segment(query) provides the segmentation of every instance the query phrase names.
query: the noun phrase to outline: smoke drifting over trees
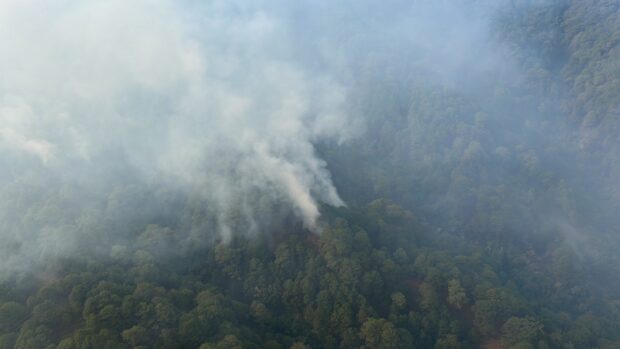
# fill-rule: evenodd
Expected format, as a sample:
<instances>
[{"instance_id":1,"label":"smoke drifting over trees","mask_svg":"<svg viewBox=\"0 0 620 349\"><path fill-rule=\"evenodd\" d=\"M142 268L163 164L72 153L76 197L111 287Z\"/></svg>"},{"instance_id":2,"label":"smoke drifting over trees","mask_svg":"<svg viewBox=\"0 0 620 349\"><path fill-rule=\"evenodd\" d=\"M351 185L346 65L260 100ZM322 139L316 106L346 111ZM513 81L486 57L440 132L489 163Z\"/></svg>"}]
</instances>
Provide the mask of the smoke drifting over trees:
<instances>
[{"instance_id":1,"label":"smoke drifting over trees","mask_svg":"<svg viewBox=\"0 0 620 349\"><path fill-rule=\"evenodd\" d=\"M620 4L617 0L297 1L92 0L0 1L0 348L401 348L412 347L457 348L616 348L620 342L618 227L620 223L620 126Z\"/></svg>"},{"instance_id":2,"label":"smoke drifting over trees","mask_svg":"<svg viewBox=\"0 0 620 349\"><path fill-rule=\"evenodd\" d=\"M362 110L347 98L360 91L355 82L367 70L390 66L396 75L413 68L432 81L453 84L461 80L464 67L476 79L505 67L488 44L489 4L463 12L467 4L346 3L331 5L326 3L214 2L209 3L157 1L121 2L73 1L31 2L9 1L2 3L1 40L2 46L2 152L7 161L5 181L20 181L26 172L52 186L83 184L82 189L104 201L116 179L108 174L130 170L138 181L192 193L200 193L222 238L229 239L232 230L260 231L292 211L311 230L318 232L319 204L344 205L321 158L317 156L314 146L318 141L342 143L362 134L366 122ZM14 225L6 231L21 243L30 243ZM65 232L62 240L72 239Z\"/></svg>"},{"instance_id":3,"label":"smoke drifting over trees","mask_svg":"<svg viewBox=\"0 0 620 349\"><path fill-rule=\"evenodd\" d=\"M238 9L236 4L217 2L200 7L200 13L191 13L187 5L165 1L111 2L16 2L3 3L2 38L2 152L8 156L37 157L43 165L38 171L51 172L63 179L75 176L74 166L97 169L104 178L111 162L126 161L145 180L161 180L190 192L199 191L217 213L221 234L229 235L231 211L240 211L248 225L257 224L256 209L259 200L287 205L310 229L317 230L318 202L339 206L344 205L331 182L323 161L316 156L312 142L328 139L342 141L355 132L344 111L345 89L325 75L310 71L291 58L285 24L271 14L253 10ZM104 152L116 151L122 158L98 159ZM15 179L23 174L13 170L10 176Z\"/></svg>"}]
</instances>

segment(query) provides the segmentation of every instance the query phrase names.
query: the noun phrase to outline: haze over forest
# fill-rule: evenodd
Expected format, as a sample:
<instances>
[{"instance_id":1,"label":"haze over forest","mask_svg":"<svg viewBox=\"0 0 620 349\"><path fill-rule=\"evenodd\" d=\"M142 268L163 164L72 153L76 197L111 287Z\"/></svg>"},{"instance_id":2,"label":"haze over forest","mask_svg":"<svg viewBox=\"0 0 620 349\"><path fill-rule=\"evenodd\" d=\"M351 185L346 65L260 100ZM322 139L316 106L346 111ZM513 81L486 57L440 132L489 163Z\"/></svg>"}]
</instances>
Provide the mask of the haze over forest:
<instances>
[{"instance_id":1,"label":"haze over forest","mask_svg":"<svg viewBox=\"0 0 620 349\"><path fill-rule=\"evenodd\" d=\"M228 348L314 349L323 348L510 348L620 348L620 13L619 0L290 1L274 0L108 0L0 0L0 349L175 348L223 349Z\"/></svg>"}]
</instances>

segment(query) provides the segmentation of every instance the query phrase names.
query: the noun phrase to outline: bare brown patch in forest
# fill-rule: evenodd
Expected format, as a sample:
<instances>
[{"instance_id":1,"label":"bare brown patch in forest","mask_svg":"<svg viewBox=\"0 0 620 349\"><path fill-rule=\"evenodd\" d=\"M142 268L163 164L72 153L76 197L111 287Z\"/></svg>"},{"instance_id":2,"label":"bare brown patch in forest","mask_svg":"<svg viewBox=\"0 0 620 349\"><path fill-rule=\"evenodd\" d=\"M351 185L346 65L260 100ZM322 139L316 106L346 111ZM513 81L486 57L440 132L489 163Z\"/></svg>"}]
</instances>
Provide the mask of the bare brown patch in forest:
<instances>
[{"instance_id":1,"label":"bare brown patch in forest","mask_svg":"<svg viewBox=\"0 0 620 349\"><path fill-rule=\"evenodd\" d=\"M40 284L41 287L45 287L50 285L59 279L57 275L54 273L49 272L45 271L47 272L41 272L35 275Z\"/></svg>"},{"instance_id":2,"label":"bare brown patch in forest","mask_svg":"<svg viewBox=\"0 0 620 349\"><path fill-rule=\"evenodd\" d=\"M507 349L507 347L503 345L501 341L498 339L488 339L483 342L482 347L484 349Z\"/></svg>"}]
</instances>

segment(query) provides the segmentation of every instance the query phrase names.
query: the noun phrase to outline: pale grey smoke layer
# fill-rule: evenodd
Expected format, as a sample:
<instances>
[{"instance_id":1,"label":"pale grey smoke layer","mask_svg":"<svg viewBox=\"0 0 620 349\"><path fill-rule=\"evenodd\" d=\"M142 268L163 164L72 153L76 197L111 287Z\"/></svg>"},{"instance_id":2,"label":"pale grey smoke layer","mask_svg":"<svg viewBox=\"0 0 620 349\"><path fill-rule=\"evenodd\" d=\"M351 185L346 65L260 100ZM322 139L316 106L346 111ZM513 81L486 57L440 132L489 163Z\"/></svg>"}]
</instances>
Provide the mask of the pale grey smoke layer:
<instances>
[{"instance_id":1,"label":"pale grey smoke layer","mask_svg":"<svg viewBox=\"0 0 620 349\"><path fill-rule=\"evenodd\" d=\"M70 253L87 245L114 244L119 234L139 234L144 228L139 225L163 221L171 207L134 184L136 176L149 188L161 188L188 193L206 204L205 213L195 213L182 225L194 239L215 231L226 240L236 228L254 233L291 211L310 229L318 231L319 204L343 205L323 161L315 153L314 143L325 141L343 142L359 133L358 118L347 115L348 89L356 89L355 76L381 63L397 66L404 59L435 76L451 80L459 68L478 60L473 54L483 42L484 20L470 21L461 4L396 1L295 2L277 1L65 0L0 0L0 198L10 198L0 205L0 237L5 243L0 249L4 267Z\"/></svg>"},{"instance_id":2,"label":"pale grey smoke layer","mask_svg":"<svg viewBox=\"0 0 620 349\"><path fill-rule=\"evenodd\" d=\"M487 77L513 68L490 39L489 22L497 2L460 0L456 1L360 0L331 1L235 0L224 1L164 0L0 0L0 198L16 197L20 200L0 202L0 238L10 242L0 247L0 256L17 254L16 264L23 260L66 254L94 241L93 234L113 245L118 234L133 238L150 223L180 227L194 241L215 230L225 240L238 231L256 233L292 212L307 228L320 232L319 211L321 204L344 206L322 159L316 154L315 143L344 142L362 134L362 127L382 127L391 115L377 114L351 103L373 89L363 84L369 76L377 75L377 82L396 78L406 86L431 84L471 91ZM169 204L179 191L200 205ZM174 193L159 195L158 189ZM380 104L394 103L389 98Z\"/></svg>"},{"instance_id":3,"label":"pale grey smoke layer","mask_svg":"<svg viewBox=\"0 0 620 349\"><path fill-rule=\"evenodd\" d=\"M330 139L343 142L355 131L344 112L346 90L327 75L308 70L293 59L289 47L293 46L285 24L274 14L233 2L215 1L200 5L163 0L109 1L29 1L5 0L0 3L0 153L2 157L21 156L36 158L48 168L70 173L73 169L65 165L74 161L89 162L89 166L97 167L96 156L106 151L121 149L131 164L140 170L146 178L162 178L190 191L198 191L224 217L232 210L239 210L247 196L257 194L288 205L309 229L316 229L320 202L336 206L343 205L322 160L315 155L313 142ZM227 221L219 222L221 233L227 234ZM246 219L251 220L254 213L246 209Z\"/></svg>"}]
</instances>

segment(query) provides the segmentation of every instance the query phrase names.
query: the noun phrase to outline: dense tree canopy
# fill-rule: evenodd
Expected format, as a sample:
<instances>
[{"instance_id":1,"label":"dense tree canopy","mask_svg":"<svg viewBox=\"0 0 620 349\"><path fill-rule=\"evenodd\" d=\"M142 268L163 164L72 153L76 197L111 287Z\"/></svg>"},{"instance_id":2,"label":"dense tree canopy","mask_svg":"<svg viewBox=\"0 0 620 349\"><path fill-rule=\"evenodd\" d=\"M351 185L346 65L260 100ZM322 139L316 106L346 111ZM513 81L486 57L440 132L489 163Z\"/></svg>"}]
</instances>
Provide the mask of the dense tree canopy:
<instances>
[{"instance_id":1,"label":"dense tree canopy","mask_svg":"<svg viewBox=\"0 0 620 349\"><path fill-rule=\"evenodd\" d=\"M52 255L0 278L0 349L175 348L262 348L279 349L358 348L371 349L404 348L620 348L620 292L617 227L620 222L620 137L620 4L617 0L563 1L511 1L495 22L495 39L523 75L514 80L509 74L482 81L473 92L466 89L467 77L449 87L429 83L416 73L415 63L396 60L388 53L368 52L372 60L361 62L351 99L367 126L364 136L345 145L326 143L316 145L348 207L322 207L322 232L317 235L290 218L266 233L232 233L228 242L217 238L209 206L196 196L137 181L131 171L117 170L119 179L103 185L106 198L84 207L69 183L56 187L32 177L20 178L0 187L1 229L27 231L47 227L50 241L62 231L74 231L84 246L96 246L72 255ZM16 241L3 241L0 249L7 252L25 248Z\"/></svg>"}]
</instances>

